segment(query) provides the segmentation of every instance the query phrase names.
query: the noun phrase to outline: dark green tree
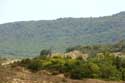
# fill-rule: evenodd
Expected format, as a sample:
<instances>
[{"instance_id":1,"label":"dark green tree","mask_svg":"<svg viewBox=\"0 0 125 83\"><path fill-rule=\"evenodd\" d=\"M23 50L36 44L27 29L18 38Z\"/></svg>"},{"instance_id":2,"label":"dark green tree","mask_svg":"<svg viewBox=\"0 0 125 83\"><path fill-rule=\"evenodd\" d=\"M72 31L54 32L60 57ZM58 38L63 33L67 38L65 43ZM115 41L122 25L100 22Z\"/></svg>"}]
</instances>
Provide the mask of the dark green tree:
<instances>
[{"instance_id":1,"label":"dark green tree","mask_svg":"<svg viewBox=\"0 0 125 83\"><path fill-rule=\"evenodd\" d=\"M48 55L51 56L52 52L51 49L43 49L42 51L41 49L40 56Z\"/></svg>"}]
</instances>

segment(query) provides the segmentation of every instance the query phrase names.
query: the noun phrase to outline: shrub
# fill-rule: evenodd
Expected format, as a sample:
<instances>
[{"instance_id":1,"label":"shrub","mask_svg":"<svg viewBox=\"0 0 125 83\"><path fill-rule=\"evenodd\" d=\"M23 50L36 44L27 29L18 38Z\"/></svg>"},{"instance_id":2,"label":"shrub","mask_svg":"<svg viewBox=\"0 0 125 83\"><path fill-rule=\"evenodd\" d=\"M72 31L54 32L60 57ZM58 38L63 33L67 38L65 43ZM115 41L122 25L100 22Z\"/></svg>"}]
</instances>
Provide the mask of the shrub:
<instances>
[{"instance_id":1,"label":"shrub","mask_svg":"<svg viewBox=\"0 0 125 83\"><path fill-rule=\"evenodd\" d=\"M110 64L101 64L100 67L100 77L105 79L114 80L120 80L121 78L120 72L118 71L116 67Z\"/></svg>"},{"instance_id":2,"label":"shrub","mask_svg":"<svg viewBox=\"0 0 125 83\"><path fill-rule=\"evenodd\" d=\"M42 51L41 49L40 56L48 55L51 55L51 50L49 49L43 49Z\"/></svg>"},{"instance_id":3,"label":"shrub","mask_svg":"<svg viewBox=\"0 0 125 83\"><path fill-rule=\"evenodd\" d=\"M27 65L27 68L34 72L37 71L41 70L42 69L42 65L39 61L35 60L33 61Z\"/></svg>"},{"instance_id":4,"label":"shrub","mask_svg":"<svg viewBox=\"0 0 125 83\"><path fill-rule=\"evenodd\" d=\"M85 63L83 66L84 76L86 78L97 78L98 77L100 68L99 67L97 64L91 62L87 62L89 63Z\"/></svg>"},{"instance_id":5,"label":"shrub","mask_svg":"<svg viewBox=\"0 0 125 83\"><path fill-rule=\"evenodd\" d=\"M102 55L104 56L103 57L101 60L102 54L101 57L99 57L100 55L92 57L88 57L90 58L86 60L88 61L86 61L79 59L62 58L60 57L51 57L41 56L31 59L26 59L22 60L20 64L25 67L31 70L37 72L35 71L44 70L42 69L47 70L54 74L63 73L67 77L69 77L73 79L77 79L90 78L98 78L110 80L125 80L125 60L117 57L113 57L110 55L109 54L111 53L106 53ZM121 62L116 62L119 61Z\"/></svg>"}]
</instances>

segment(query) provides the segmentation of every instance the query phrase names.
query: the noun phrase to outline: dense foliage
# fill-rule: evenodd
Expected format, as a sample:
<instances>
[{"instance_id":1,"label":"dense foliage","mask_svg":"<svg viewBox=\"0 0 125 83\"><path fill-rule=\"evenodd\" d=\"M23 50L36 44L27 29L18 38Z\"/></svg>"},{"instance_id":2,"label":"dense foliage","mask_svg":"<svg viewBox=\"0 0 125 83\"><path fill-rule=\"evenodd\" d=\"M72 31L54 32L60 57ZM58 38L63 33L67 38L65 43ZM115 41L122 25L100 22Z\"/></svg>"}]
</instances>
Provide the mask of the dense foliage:
<instances>
[{"instance_id":1,"label":"dense foliage","mask_svg":"<svg viewBox=\"0 0 125 83\"><path fill-rule=\"evenodd\" d=\"M98 53L106 52L106 51L111 53L114 52L120 52L125 53L125 40L122 40L118 42L113 44L103 44L95 45L85 46L77 45L79 46L70 47L66 49L66 52L75 51L73 50L78 50L82 52L83 53L88 53L90 55L96 55Z\"/></svg>"},{"instance_id":2,"label":"dense foliage","mask_svg":"<svg viewBox=\"0 0 125 83\"><path fill-rule=\"evenodd\" d=\"M40 56L32 59L25 59L18 63L18 64L27 68L34 72L36 72L42 70L46 70L50 72L55 75L55 74L64 73L65 76L73 79L77 79L90 78L95 78L109 80L125 80L125 58L121 57L116 57L107 53L103 53L102 55L97 55L93 57L89 57L87 61L85 61L81 59L61 58L63 57L57 56L52 58L44 56Z\"/></svg>"},{"instance_id":3,"label":"dense foliage","mask_svg":"<svg viewBox=\"0 0 125 83\"><path fill-rule=\"evenodd\" d=\"M46 49L52 47L52 49L58 51L56 50L61 51L68 47L72 46L81 45L86 45L102 43L110 43L115 42L122 39L125 39L125 12L120 12L122 13L114 14L116 15L102 17L96 18L62 18L55 20L46 20L36 21L22 22L18 22L3 24L0 25L0 54L3 55L15 55L13 56L22 55L37 55L41 49L45 48Z\"/></svg>"}]
</instances>

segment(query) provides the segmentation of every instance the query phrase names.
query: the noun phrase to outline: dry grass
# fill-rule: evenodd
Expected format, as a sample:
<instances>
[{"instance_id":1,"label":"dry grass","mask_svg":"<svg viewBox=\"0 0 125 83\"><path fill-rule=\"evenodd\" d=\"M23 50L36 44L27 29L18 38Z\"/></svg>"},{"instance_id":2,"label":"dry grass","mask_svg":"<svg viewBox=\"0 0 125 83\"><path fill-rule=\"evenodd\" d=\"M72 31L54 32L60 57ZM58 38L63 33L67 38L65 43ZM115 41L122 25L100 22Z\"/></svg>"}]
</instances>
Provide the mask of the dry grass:
<instances>
[{"instance_id":1,"label":"dry grass","mask_svg":"<svg viewBox=\"0 0 125 83\"><path fill-rule=\"evenodd\" d=\"M94 79L77 80L74 80L67 78L64 77L63 74L57 75L52 75L47 73L49 72L45 71L41 71L36 73L33 73L29 71L28 70L21 67L16 67L12 68L11 66L0 66L0 83L125 83L125 82L117 82L109 81L105 81Z\"/></svg>"}]
</instances>

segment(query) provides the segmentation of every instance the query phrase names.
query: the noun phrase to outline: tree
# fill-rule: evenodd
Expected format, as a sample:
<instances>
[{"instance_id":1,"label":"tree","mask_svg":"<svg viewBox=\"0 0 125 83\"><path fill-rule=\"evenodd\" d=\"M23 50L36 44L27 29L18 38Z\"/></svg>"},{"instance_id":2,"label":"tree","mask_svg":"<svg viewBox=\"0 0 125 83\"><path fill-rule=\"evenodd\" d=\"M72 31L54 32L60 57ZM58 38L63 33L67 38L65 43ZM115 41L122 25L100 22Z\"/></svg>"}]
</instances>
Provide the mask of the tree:
<instances>
[{"instance_id":1,"label":"tree","mask_svg":"<svg viewBox=\"0 0 125 83\"><path fill-rule=\"evenodd\" d=\"M67 48L65 52L67 53L75 50L75 47L71 47Z\"/></svg>"},{"instance_id":2,"label":"tree","mask_svg":"<svg viewBox=\"0 0 125 83\"><path fill-rule=\"evenodd\" d=\"M116 65L117 69L120 69L122 66L122 60L118 55L114 60L113 64Z\"/></svg>"},{"instance_id":3,"label":"tree","mask_svg":"<svg viewBox=\"0 0 125 83\"><path fill-rule=\"evenodd\" d=\"M92 62L89 62L84 64L83 65L84 77L87 78L97 78L99 74L100 67L96 64Z\"/></svg>"},{"instance_id":4,"label":"tree","mask_svg":"<svg viewBox=\"0 0 125 83\"><path fill-rule=\"evenodd\" d=\"M51 53L51 49L43 49L42 51L41 49L40 56L48 55L51 56L52 52Z\"/></svg>"},{"instance_id":5,"label":"tree","mask_svg":"<svg viewBox=\"0 0 125 83\"><path fill-rule=\"evenodd\" d=\"M122 75L122 80L125 80L125 68L123 68L121 69Z\"/></svg>"},{"instance_id":6,"label":"tree","mask_svg":"<svg viewBox=\"0 0 125 83\"><path fill-rule=\"evenodd\" d=\"M100 77L104 79L113 80L120 80L121 79L121 75L119 71L118 71L116 67L110 64L101 64L100 67Z\"/></svg>"}]
</instances>

